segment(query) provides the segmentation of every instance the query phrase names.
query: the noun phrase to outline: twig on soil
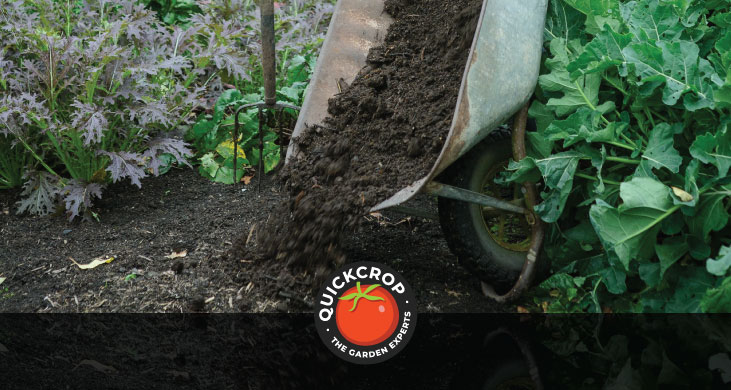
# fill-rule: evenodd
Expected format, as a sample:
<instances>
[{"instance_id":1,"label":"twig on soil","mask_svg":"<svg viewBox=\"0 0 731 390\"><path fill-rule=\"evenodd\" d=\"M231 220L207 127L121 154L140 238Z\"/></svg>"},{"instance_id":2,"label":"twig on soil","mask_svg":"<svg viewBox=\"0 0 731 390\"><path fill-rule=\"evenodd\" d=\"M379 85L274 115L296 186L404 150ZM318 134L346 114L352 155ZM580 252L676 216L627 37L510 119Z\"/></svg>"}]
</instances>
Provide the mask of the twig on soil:
<instances>
[{"instance_id":1,"label":"twig on soil","mask_svg":"<svg viewBox=\"0 0 731 390\"><path fill-rule=\"evenodd\" d=\"M154 261L150 258L143 255L139 255L137 256L149 262L150 262Z\"/></svg>"},{"instance_id":2,"label":"twig on soil","mask_svg":"<svg viewBox=\"0 0 731 390\"><path fill-rule=\"evenodd\" d=\"M103 300L91 306L91 307L96 309L97 308L101 307L103 304L107 302L106 298L105 300L104 298Z\"/></svg>"},{"instance_id":3,"label":"twig on soil","mask_svg":"<svg viewBox=\"0 0 731 390\"><path fill-rule=\"evenodd\" d=\"M257 224L258 223L254 223L250 229L248 236L246 240L245 245L248 246L250 242L254 232L256 230Z\"/></svg>"},{"instance_id":4,"label":"twig on soil","mask_svg":"<svg viewBox=\"0 0 731 390\"><path fill-rule=\"evenodd\" d=\"M45 296L44 299L44 301L48 301L51 305L52 308L55 308L56 306L56 304L48 297L50 296Z\"/></svg>"}]
</instances>

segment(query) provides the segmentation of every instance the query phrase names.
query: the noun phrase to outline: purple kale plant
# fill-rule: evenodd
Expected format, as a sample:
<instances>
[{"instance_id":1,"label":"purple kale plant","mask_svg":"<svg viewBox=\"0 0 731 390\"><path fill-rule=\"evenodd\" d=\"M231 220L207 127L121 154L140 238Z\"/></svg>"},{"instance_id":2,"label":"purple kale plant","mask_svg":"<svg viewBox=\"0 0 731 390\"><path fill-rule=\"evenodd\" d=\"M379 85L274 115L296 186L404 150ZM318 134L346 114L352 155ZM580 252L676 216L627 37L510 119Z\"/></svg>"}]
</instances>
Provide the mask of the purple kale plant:
<instances>
[{"instance_id":1,"label":"purple kale plant","mask_svg":"<svg viewBox=\"0 0 731 390\"><path fill-rule=\"evenodd\" d=\"M49 214L62 205L70 219L86 213L108 183L127 180L140 188L145 177L160 174L162 167L173 158L181 165L193 154L180 136L195 118L195 113L222 81L250 79L249 57L255 50L256 31L250 28L251 21L240 18L234 12L226 19L208 7L209 12L194 16L187 28L164 25L153 13L134 1L65 1L41 0L36 1L3 1L0 10L0 104L0 135L11 140L12 147L31 163L26 165L22 197L17 209L18 213Z\"/></svg>"}]
</instances>

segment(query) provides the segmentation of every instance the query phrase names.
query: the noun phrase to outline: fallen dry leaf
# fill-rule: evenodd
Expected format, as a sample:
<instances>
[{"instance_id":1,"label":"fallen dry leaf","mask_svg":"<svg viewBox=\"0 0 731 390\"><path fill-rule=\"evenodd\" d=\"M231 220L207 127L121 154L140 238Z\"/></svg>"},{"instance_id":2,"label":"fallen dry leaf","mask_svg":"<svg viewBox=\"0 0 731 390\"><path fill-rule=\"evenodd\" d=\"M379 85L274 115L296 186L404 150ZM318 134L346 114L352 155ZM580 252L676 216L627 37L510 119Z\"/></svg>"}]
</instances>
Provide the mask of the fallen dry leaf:
<instances>
[{"instance_id":1,"label":"fallen dry leaf","mask_svg":"<svg viewBox=\"0 0 731 390\"><path fill-rule=\"evenodd\" d=\"M215 297L211 297L207 298L204 302L207 304L215 300Z\"/></svg>"},{"instance_id":2,"label":"fallen dry leaf","mask_svg":"<svg viewBox=\"0 0 731 390\"><path fill-rule=\"evenodd\" d=\"M81 269L92 269L102 264L109 263L111 263L114 259L114 257L107 257L101 256L91 260L93 261L87 264L80 264L73 259L74 258L69 257L70 260Z\"/></svg>"},{"instance_id":3,"label":"fallen dry leaf","mask_svg":"<svg viewBox=\"0 0 731 390\"><path fill-rule=\"evenodd\" d=\"M253 179L253 175L249 176L243 176L241 180L241 182L245 184L246 185L250 184L251 180Z\"/></svg>"},{"instance_id":4,"label":"fallen dry leaf","mask_svg":"<svg viewBox=\"0 0 731 390\"><path fill-rule=\"evenodd\" d=\"M463 294L459 292L447 289L444 290L448 293L447 294L456 298L458 298Z\"/></svg>"},{"instance_id":5,"label":"fallen dry leaf","mask_svg":"<svg viewBox=\"0 0 731 390\"><path fill-rule=\"evenodd\" d=\"M0 277L0 284L2 284L6 279L5 277Z\"/></svg>"},{"instance_id":6,"label":"fallen dry leaf","mask_svg":"<svg viewBox=\"0 0 731 390\"><path fill-rule=\"evenodd\" d=\"M98 308L102 306L103 304L107 302L107 301L108 300L104 299L99 302L98 302L91 307L94 308Z\"/></svg>"},{"instance_id":7,"label":"fallen dry leaf","mask_svg":"<svg viewBox=\"0 0 731 390\"><path fill-rule=\"evenodd\" d=\"M674 194L684 202L689 202L693 200L694 198L692 195L680 188L672 186L671 188Z\"/></svg>"},{"instance_id":8,"label":"fallen dry leaf","mask_svg":"<svg viewBox=\"0 0 731 390\"><path fill-rule=\"evenodd\" d=\"M173 252L169 255L165 256L166 258L171 259L186 257L188 252L187 249L179 252Z\"/></svg>"},{"instance_id":9,"label":"fallen dry leaf","mask_svg":"<svg viewBox=\"0 0 731 390\"><path fill-rule=\"evenodd\" d=\"M529 313L529 309L528 311L525 307L520 306L516 306L518 307L516 308L518 313L524 313L522 314Z\"/></svg>"},{"instance_id":10,"label":"fallen dry leaf","mask_svg":"<svg viewBox=\"0 0 731 390\"><path fill-rule=\"evenodd\" d=\"M92 367L97 371L107 374L109 374L113 373L117 371L114 367L104 365L94 360L82 360L77 366L77 367L83 365L88 365Z\"/></svg>"}]
</instances>

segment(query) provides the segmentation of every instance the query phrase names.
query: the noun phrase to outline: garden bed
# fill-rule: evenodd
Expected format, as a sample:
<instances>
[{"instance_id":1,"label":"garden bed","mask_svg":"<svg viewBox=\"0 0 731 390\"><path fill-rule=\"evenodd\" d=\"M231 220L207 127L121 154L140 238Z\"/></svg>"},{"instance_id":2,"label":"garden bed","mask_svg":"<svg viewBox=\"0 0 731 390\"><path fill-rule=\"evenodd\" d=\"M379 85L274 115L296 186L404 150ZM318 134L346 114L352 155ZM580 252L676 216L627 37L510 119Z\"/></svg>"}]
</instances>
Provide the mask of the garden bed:
<instances>
[{"instance_id":1,"label":"garden bed","mask_svg":"<svg viewBox=\"0 0 731 390\"><path fill-rule=\"evenodd\" d=\"M309 311L305 303L280 296L287 290L273 288L268 263L256 264L226 256L240 231L248 232L257 221L266 219L282 196L270 175L264 179L260 194L256 190L255 180L234 195L233 187L212 183L190 169L173 171L157 178L151 178L141 190L127 184L116 184L96 208L101 221L67 221L63 215L46 217L17 216L12 212L18 195L0 190L0 277L8 278L0 285L0 311L5 312L238 312ZM420 311L444 311L448 312L491 311L497 308L480 295L478 282L459 266L444 242L438 223L417 218L406 219L402 216L386 214L382 217L361 218L359 231L346 241L345 250L350 261L368 260L383 262L398 270L413 286L418 298ZM114 257L114 261L89 269L80 269L70 259L84 265L98 257ZM430 201L424 200L420 207L435 207ZM172 259L165 257L186 252L185 256Z\"/></svg>"}]
</instances>

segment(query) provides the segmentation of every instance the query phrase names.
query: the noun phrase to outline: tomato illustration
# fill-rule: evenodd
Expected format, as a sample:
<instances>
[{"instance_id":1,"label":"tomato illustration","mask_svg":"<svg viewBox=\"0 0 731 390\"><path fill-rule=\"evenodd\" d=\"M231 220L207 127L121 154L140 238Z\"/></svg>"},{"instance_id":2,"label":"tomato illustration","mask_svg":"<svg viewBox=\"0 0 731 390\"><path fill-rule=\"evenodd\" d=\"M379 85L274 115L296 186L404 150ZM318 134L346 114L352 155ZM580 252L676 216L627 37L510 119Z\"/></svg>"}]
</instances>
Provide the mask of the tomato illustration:
<instances>
[{"instance_id":1,"label":"tomato illustration","mask_svg":"<svg viewBox=\"0 0 731 390\"><path fill-rule=\"evenodd\" d=\"M336 322L338 329L343 337L350 342L362 346L369 346L381 343L395 331L399 320L399 312L397 304L391 293L378 284L360 286L358 281L355 287L350 288L340 297L336 307Z\"/></svg>"}]
</instances>

